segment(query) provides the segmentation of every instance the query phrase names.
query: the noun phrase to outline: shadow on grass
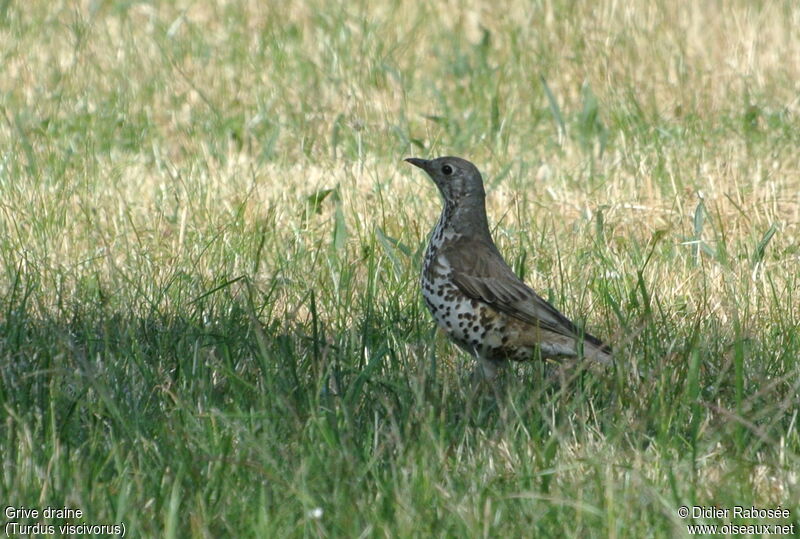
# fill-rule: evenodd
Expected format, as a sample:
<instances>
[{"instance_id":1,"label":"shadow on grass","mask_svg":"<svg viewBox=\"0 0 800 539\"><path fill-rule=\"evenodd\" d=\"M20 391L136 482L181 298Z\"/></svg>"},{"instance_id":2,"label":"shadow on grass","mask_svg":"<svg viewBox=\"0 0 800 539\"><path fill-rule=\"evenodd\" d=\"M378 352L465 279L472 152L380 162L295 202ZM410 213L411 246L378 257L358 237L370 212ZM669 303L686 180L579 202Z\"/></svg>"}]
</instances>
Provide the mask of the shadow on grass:
<instances>
[{"instance_id":1,"label":"shadow on grass","mask_svg":"<svg viewBox=\"0 0 800 539\"><path fill-rule=\"evenodd\" d=\"M51 504L68 504L72 495L91 500L96 515L124 515L138 532L160 530L146 518L160 521L173 514L176 492L203 508L205 530L228 533L256 506L278 517L269 524L250 522L253 529L279 531L308 520L307 511L340 506L343 499L358 499L358 518L367 521L378 513L388 523L398 520L396 501L407 489L422 489L422 503L442 486L468 492L470 479L483 482L490 465L492 488L508 497L524 491L546 497L572 466L602 467L603 459L634 459L651 450L689 475L691 482L672 491L676 504L693 496L700 459L720 449L741 462L754 461L777 450L775 441L783 439L784 462L796 462L796 366L789 364L766 380L748 382L746 396L738 395L732 355L757 351L765 343L734 344L691 338L658 356L657 336L644 331L628 350L620 351L618 368L602 375L573 369L558 372L538 362L510 368L498 393L472 383L469 371L440 367L429 328L380 306L345 330L333 331L314 311L308 322L261 321L251 306L232 297L216 306L193 306L184 313L143 316L86 307L53 317L34 314L23 302L5 307L0 329L0 403L8 416L2 426L7 470L1 493L32 505L44 496ZM635 346L649 346L648 355L659 359L631 370ZM471 533L469 522L442 524L441 533ZM553 513L551 525L582 510L561 508ZM376 508L367 502L374 497L394 500ZM602 521L602 513L587 509L590 519ZM139 503L148 507L138 517L131 516ZM602 481L589 489L603 491Z\"/></svg>"}]
</instances>

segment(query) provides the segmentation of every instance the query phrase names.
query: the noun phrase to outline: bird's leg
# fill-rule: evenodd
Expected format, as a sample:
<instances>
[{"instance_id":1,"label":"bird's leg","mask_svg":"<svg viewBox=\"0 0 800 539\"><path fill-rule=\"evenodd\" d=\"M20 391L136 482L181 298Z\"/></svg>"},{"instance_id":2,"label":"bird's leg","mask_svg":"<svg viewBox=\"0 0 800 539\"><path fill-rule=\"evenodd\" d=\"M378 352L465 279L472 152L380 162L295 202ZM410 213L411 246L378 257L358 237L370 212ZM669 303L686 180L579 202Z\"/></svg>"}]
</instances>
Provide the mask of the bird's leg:
<instances>
[{"instance_id":1,"label":"bird's leg","mask_svg":"<svg viewBox=\"0 0 800 539\"><path fill-rule=\"evenodd\" d=\"M498 372L498 364L477 354L478 359L479 363L478 367L482 375L483 379L489 382L494 382L497 376Z\"/></svg>"},{"instance_id":2,"label":"bird's leg","mask_svg":"<svg viewBox=\"0 0 800 539\"><path fill-rule=\"evenodd\" d=\"M473 383L475 389L488 386L491 390L495 398L498 403L503 392L503 377L501 372L502 363L488 359L477 353L475 355L478 362L473 371Z\"/></svg>"}]
</instances>

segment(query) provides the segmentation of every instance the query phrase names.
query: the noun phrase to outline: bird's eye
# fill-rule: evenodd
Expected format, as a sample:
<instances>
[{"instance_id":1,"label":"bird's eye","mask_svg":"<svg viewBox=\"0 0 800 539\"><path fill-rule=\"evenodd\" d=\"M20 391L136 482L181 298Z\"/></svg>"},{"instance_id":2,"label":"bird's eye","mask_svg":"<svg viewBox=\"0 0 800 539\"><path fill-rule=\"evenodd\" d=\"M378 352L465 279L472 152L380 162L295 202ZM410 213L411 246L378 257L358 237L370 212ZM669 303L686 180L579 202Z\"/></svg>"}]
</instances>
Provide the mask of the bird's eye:
<instances>
[{"instance_id":1,"label":"bird's eye","mask_svg":"<svg viewBox=\"0 0 800 539\"><path fill-rule=\"evenodd\" d=\"M444 175L451 175L453 171L453 168L449 165L444 165L441 170Z\"/></svg>"}]
</instances>

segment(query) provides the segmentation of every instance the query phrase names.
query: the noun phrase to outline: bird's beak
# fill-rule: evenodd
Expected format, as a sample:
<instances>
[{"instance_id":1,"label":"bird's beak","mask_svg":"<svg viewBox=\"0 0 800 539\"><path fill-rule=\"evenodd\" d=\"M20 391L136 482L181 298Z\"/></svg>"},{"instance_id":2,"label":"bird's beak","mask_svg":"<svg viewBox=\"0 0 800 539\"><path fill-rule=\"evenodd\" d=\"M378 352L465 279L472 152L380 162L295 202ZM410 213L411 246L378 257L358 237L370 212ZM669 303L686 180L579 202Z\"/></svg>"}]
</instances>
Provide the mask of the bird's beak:
<instances>
[{"instance_id":1,"label":"bird's beak","mask_svg":"<svg viewBox=\"0 0 800 539\"><path fill-rule=\"evenodd\" d=\"M405 161L415 166L427 171L430 163L430 161L428 160L417 158L406 158Z\"/></svg>"}]
</instances>

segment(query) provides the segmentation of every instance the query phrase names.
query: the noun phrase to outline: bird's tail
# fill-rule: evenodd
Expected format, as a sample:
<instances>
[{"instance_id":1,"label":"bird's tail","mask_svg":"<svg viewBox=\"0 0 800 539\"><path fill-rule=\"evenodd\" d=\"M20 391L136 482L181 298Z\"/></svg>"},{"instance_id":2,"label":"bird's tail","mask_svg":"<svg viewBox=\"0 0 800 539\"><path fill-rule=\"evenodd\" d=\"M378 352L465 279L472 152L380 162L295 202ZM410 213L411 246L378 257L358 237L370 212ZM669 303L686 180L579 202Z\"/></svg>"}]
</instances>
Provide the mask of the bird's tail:
<instances>
[{"instance_id":1,"label":"bird's tail","mask_svg":"<svg viewBox=\"0 0 800 539\"><path fill-rule=\"evenodd\" d=\"M612 351L610 347L598 339L591 336L587 335L583 343L584 357L589 360L610 367L613 363Z\"/></svg>"}]
</instances>

